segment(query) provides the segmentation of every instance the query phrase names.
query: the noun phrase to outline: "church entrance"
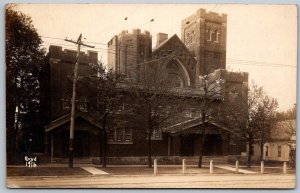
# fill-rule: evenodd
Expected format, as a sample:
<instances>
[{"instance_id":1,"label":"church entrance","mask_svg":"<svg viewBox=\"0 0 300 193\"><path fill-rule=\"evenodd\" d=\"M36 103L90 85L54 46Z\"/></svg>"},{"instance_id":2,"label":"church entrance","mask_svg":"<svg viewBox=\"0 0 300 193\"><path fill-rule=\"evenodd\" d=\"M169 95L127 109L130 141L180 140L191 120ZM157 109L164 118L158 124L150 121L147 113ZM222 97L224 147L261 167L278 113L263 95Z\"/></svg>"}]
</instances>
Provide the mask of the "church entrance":
<instances>
[{"instance_id":1,"label":"church entrance","mask_svg":"<svg viewBox=\"0 0 300 193\"><path fill-rule=\"evenodd\" d=\"M182 136L181 138L180 155L183 156L194 156L194 136L190 136L192 135L188 136Z\"/></svg>"},{"instance_id":2,"label":"church entrance","mask_svg":"<svg viewBox=\"0 0 300 193\"><path fill-rule=\"evenodd\" d=\"M77 158L84 157L90 157L91 150L90 147L90 132L88 131L79 130L75 130L74 137L74 157L79 157ZM69 132L70 131L66 130L63 135L63 143L62 148L63 155L65 155L65 157L68 157L69 153Z\"/></svg>"},{"instance_id":3,"label":"church entrance","mask_svg":"<svg viewBox=\"0 0 300 193\"><path fill-rule=\"evenodd\" d=\"M210 156L218 156L223 155L223 140L221 136L217 134L210 134L206 135L204 143L203 155Z\"/></svg>"}]
</instances>

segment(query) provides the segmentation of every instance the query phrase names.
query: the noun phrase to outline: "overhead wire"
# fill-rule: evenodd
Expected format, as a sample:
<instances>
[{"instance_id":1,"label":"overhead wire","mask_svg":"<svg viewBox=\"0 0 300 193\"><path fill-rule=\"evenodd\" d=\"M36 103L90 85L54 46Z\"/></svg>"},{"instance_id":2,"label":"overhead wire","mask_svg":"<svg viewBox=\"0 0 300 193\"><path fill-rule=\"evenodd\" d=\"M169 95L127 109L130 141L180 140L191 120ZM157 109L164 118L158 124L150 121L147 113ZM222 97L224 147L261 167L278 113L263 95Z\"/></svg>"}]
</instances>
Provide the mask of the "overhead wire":
<instances>
[{"instance_id":1,"label":"overhead wire","mask_svg":"<svg viewBox=\"0 0 300 193\"><path fill-rule=\"evenodd\" d=\"M241 65L263 66L274 67L282 67L297 68L295 67L297 66L278 63L268 62L262 61L248 60L233 58L226 58L226 63L236 65L236 64ZM106 46L106 48L97 47L93 48L89 48L87 49L97 50L98 52L105 53L117 54L119 52L123 53L122 52L126 53L127 52L126 56L135 56L140 53L132 50L122 50L121 48L131 49L132 47L135 48L137 47L134 45L119 45L111 44L112 46L116 46L118 49L116 51L112 51L112 50L107 48L108 44L94 41L86 41L86 43L90 43L100 45ZM71 45L61 43L47 42L44 41L42 44L46 45L44 46L51 45L59 45L61 46L74 48L77 46L75 45L69 44ZM42 38L57 40L61 41L65 41L65 39L56 37L46 36L39 36ZM211 11L215 10L213 9L220 9L220 5L218 8L217 7L218 4L215 4Z\"/></svg>"}]
</instances>

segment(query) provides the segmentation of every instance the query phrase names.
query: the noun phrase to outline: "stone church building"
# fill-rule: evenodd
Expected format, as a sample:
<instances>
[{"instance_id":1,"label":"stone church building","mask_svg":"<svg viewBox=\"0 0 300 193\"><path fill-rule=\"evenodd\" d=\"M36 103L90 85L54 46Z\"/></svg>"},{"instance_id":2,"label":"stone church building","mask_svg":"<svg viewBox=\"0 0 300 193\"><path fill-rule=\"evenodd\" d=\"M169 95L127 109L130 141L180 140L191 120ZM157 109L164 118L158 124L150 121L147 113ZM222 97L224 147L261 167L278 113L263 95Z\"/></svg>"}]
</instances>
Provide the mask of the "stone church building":
<instances>
[{"instance_id":1,"label":"stone church building","mask_svg":"<svg viewBox=\"0 0 300 193\"><path fill-rule=\"evenodd\" d=\"M152 46L152 37L149 31L142 32L138 29L134 29L131 33L123 30L119 35L114 35L108 43L108 68L114 72L117 76L122 77L125 82L138 82L144 71L146 65L153 61L168 60L164 63L168 81L183 94L184 102L179 101L161 108L170 109L175 113L175 119L170 123L154 130L152 137L152 155L167 162L178 160L183 156L199 156L199 151L201 116L200 107L197 99L203 97L203 79L204 75L215 80L222 80L222 88L226 88L214 102L214 106L218 108L225 108L228 100L233 100L239 103L247 96L248 74L244 73L230 72L226 70L226 49L227 15L208 12L200 8L196 13L181 21L181 39L176 34L171 36L164 33L157 34L157 41L155 47ZM76 52L71 50L63 50L58 46L50 46L49 50L51 78L51 107L50 112L52 122L45 126L45 151L51 156L51 160L61 161L68 156L68 144L70 117L70 105L72 78L72 67L76 57ZM147 157L147 135L142 125L132 124L134 116L125 101L120 107L117 115L119 120L108 127L108 148L107 153L108 163L146 163ZM84 86L78 89L76 107L77 105L75 124L75 157L83 159L89 162L97 162L101 156L101 123L92 118L91 103L89 99L90 87ZM241 155L241 152L246 152L246 145L234 132L215 121L208 121L204 146L204 155L211 156ZM94 74L90 70L92 65L98 62L97 52L80 53L79 77Z\"/></svg>"}]
</instances>

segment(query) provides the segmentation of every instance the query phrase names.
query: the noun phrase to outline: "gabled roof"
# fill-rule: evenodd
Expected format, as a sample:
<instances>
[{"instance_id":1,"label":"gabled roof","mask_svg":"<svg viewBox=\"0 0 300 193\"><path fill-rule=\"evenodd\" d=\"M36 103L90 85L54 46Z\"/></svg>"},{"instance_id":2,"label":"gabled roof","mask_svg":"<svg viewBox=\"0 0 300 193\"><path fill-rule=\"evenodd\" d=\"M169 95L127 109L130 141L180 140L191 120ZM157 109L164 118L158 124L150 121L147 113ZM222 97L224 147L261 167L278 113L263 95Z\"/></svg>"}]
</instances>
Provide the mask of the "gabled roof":
<instances>
[{"instance_id":1,"label":"gabled roof","mask_svg":"<svg viewBox=\"0 0 300 193\"><path fill-rule=\"evenodd\" d=\"M197 117L192 119L178 123L175 124L168 127L163 128L162 131L168 133L172 134L183 133L190 132L189 130L197 126L199 126L202 124L201 117ZM234 134L234 135L238 135L237 133L233 131L228 128L221 125L212 121L208 121L206 122L221 129ZM192 133L197 133L197 131L193 131Z\"/></svg>"},{"instance_id":2,"label":"gabled roof","mask_svg":"<svg viewBox=\"0 0 300 193\"><path fill-rule=\"evenodd\" d=\"M45 130L45 132L49 132L62 125L70 121L71 116L69 115L71 114L67 114L55 120L48 124L49 125L44 126ZM99 128L101 128L100 124L96 123L96 121L92 119L89 115L86 114L81 112L77 112L75 115L75 119L79 117L83 119L93 125Z\"/></svg>"},{"instance_id":3,"label":"gabled roof","mask_svg":"<svg viewBox=\"0 0 300 193\"><path fill-rule=\"evenodd\" d=\"M189 55L189 56L195 60L195 59L192 55L191 53L186 46L176 34L173 35L173 36L163 42L158 46L153 49L152 53L155 54L165 47L170 43L174 41L178 42L181 48L185 50Z\"/></svg>"}]
</instances>

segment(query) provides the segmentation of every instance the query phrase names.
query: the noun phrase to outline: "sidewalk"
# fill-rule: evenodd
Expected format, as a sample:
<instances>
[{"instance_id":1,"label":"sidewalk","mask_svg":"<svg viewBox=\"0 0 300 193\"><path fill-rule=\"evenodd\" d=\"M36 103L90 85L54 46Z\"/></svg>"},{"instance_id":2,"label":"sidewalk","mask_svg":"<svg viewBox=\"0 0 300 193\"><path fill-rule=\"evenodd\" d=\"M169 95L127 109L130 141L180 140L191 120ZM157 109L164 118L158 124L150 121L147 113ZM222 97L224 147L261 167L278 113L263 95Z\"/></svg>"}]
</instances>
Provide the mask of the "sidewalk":
<instances>
[{"instance_id":1,"label":"sidewalk","mask_svg":"<svg viewBox=\"0 0 300 193\"><path fill-rule=\"evenodd\" d=\"M148 175L153 175L153 168L148 168L147 165L108 165L107 168L103 168L99 165L87 164L78 164L74 165L74 168L68 168L68 164L45 164L32 168L28 168L24 166L7 166L7 175L10 176L66 176L81 175L85 176L94 175L141 175L139 176ZM214 173L211 175L261 175L259 167L246 168L245 166L241 166L239 170L239 174L236 174L234 165L228 165L221 164L223 165L214 165ZM182 175L182 165L158 165L158 175ZM202 168L198 168L197 165L187 165L185 175L209 175L209 166L204 164ZM265 174L273 174L277 175L282 174L282 168L278 167L265 167ZM288 174L294 174L296 171L288 169Z\"/></svg>"}]
</instances>

